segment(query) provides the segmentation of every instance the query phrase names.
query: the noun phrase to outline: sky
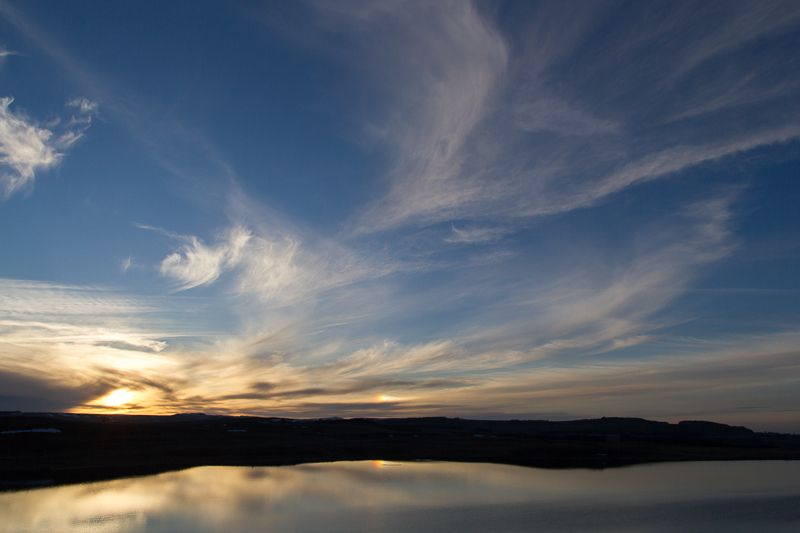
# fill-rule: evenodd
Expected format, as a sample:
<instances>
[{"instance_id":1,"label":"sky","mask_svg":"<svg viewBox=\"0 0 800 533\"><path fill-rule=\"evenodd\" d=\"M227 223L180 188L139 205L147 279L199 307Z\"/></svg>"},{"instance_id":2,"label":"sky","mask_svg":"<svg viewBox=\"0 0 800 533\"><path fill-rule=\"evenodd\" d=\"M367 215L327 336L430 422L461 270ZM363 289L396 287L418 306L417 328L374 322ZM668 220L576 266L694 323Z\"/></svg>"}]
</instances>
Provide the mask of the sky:
<instances>
[{"instance_id":1,"label":"sky","mask_svg":"<svg viewBox=\"0 0 800 533\"><path fill-rule=\"evenodd\" d=\"M800 432L800 3L794 1L476 2L460 1L306 2L0 1L0 410L154 414L197 412L296 417L413 416L555 419L629 415L661 420L707 419L768 430Z\"/></svg>"}]
</instances>

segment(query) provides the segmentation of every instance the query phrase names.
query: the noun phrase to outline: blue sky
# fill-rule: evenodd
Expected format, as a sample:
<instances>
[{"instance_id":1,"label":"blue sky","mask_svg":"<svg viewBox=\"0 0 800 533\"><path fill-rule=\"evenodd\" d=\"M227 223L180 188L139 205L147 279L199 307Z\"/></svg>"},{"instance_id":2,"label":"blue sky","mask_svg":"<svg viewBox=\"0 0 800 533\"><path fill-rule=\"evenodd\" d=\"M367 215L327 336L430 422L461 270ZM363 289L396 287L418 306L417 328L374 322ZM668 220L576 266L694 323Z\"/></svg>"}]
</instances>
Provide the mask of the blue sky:
<instances>
[{"instance_id":1,"label":"blue sky","mask_svg":"<svg viewBox=\"0 0 800 533\"><path fill-rule=\"evenodd\" d=\"M800 431L800 182L797 175L800 152L800 6L795 2L267 2L28 2L0 2L0 409L165 413L191 410L287 416L432 415L545 418L640 416L668 420L704 418L768 429Z\"/></svg>"}]
</instances>

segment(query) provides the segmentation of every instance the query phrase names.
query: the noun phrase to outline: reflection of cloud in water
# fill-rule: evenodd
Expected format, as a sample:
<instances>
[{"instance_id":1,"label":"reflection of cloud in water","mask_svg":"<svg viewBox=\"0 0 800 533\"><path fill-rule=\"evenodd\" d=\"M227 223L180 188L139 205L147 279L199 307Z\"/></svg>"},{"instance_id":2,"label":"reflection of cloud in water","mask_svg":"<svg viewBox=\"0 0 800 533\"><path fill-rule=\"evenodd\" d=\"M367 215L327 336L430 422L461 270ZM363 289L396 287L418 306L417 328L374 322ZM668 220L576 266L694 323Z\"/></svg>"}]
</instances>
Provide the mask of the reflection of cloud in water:
<instances>
[{"instance_id":1,"label":"reflection of cloud in water","mask_svg":"<svg viewBox=\"0 0 800 533\"><path fill-rule=\"evenodd\" d=\"M660 519L665 527L681 513L681 521L727 515L732 509L739 523L730 523L741 528L751 515L741 516L749 509L770 509L769 516L761 512L759 520L787 518L786 513L798 513L800 462L686 463L651 465L609 470L544 470L499 465L428 462L400 463L373 461L310 464L290 467L204 467L152 476L0 494L0 532L22 531L109 532L253 531L260 530L402 530L406 527L480 530L490 525L511 530L532 526L542 520L581 527L580 520L619 521L641 516L640 526L657 526ZM503 527L495 523L501 513ZM637 523L616 525L635 528Z\"/></svg>"}]
</instances>

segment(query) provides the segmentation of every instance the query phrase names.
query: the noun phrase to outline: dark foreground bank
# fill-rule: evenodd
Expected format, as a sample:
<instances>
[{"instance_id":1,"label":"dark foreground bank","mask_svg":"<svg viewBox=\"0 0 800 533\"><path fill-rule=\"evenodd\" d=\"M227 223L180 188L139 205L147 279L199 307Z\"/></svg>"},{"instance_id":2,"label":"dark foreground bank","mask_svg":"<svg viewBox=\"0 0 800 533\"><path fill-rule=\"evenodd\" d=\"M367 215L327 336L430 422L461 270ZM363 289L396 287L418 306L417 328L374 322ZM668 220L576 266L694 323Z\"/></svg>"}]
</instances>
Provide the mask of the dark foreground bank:
<instances>
[{"instance_id":1,"label":"dark foreground bank","mask_svg":"<svg viewBox=\"0 0 800 533\"><path fill-rule=\"evenodd\" d=\"M563 468L581 467L598 468L667 461L800 459L800 435L757 433L746 428L696 421L673 424L628 418L609 418L560 422L538 421L484 421L444 418L313 420L193 415L147 416L2 413L0 417L0 490L105 479L153 473L204 465L263 466L346 460L382 459L395 460L433 460L501 463L528 466Z\"/></svg>"}]
</instances>

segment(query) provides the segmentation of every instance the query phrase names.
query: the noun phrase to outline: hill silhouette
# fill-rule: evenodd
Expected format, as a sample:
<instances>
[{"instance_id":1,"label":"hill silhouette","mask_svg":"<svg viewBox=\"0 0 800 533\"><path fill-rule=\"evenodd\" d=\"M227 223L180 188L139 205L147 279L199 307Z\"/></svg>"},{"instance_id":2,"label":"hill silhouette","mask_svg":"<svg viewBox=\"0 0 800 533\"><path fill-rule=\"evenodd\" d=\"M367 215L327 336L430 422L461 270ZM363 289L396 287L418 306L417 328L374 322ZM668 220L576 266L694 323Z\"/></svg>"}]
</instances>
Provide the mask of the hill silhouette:
<instances>
[{"instance_id":1,"label":"hill silhouette","mask_svg":"<svg viewBox=\"0 0 800 533\"><path fill-rule=\"evenodd\" d=\"M684 421L676 424L635 418L607 418L564 421L526 420L477 420L439 417L417 418L292 419L184 414L170 416L84 415L49 413L0 413L0 490L147 474L206 465L266 466L344 460L384 459L389 460L432 460L500 463L553 468L589 467L600 468L665 461L800 459L800 435L755 432L747 428L704 421Z\"/></svg>"}]
</instances>

